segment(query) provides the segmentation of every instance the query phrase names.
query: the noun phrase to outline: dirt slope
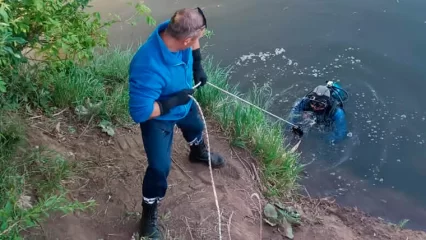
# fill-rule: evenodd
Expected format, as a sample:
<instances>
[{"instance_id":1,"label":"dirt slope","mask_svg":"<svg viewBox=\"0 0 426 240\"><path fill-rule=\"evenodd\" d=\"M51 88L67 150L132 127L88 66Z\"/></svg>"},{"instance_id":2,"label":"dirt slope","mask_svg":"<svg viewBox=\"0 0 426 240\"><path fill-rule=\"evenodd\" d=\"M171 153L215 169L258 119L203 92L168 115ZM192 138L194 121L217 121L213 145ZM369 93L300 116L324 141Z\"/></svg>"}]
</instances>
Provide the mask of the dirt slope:
<instances>
[{"instance_id":1,"label":"dirt slope","mask_svg":"<svg viewBox=\"0 0 426 240\"><path fill-rule=\"evenodd\" d=\"M94 128L69 123L69 118L59 117L52 120L42 118L30 123L29 139L32 145L37 146L44 145L61 153L73 161L81 163L84 167L79 176L67 184L73 190L69 197L83 201L95 199L98 204L93 211L66 216L54 215L43 226L39 231L33 231L31 239L87 240L100 239L108 240L117 239L130 240L137 227L141 205L141 183L146 163L139 127L118 130L115 136L111 138ZM172 170L169 177L169 190L160 207L160 218L161 226L168 239L218 239L218 225L217 216L208 167L189 163L187 155L189 150L179 131L175 134ZM259 194L259 174L256 170L255 162L246 151L231 149L225 137L218 131L210 130L212 148L225 156L228 160L226 168L214 170L214 174L221 212L223 239L246 240L259 240L261 233L259 207L259 201L251 195L255 193ZM303 226L295 231L295 239L307 240L316 239L322 240L383 239L413 239L426 240L426 234L407 230L399 231L376 219L368 217L353 209L344 209L328 201L304 198L298 203L294 203L303 213ZM262 239L285 239L281 230L262 224ZM68 133L69 126L78 129L75 134ZM214 124L209 124L210 129L217 129ZM261 198L262 207L266 202ZM58 122L61 122L58 133Z\"/></svg>"}]
</instances>

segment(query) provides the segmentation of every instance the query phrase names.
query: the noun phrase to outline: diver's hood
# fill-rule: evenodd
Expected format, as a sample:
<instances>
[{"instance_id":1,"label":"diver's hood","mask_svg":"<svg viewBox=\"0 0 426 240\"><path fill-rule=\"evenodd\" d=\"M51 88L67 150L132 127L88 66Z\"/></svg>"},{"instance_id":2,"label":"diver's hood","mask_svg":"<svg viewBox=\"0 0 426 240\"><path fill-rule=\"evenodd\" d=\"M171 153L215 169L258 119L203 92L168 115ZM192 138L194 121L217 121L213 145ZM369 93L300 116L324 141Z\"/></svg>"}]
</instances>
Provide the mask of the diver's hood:
<instances>
[{"instance_id":1,"label":"diver's hood","mask_svg":"<svg viewBox=\"0 0 426 240\"><path fill-rule=\"evenodd\" d=\"M309 93L306 97L312 101L321 102L322 102L325 104L330 105L331 103L331 92L329 88L325 86L319 85L321 86L317 86L313 91Z\"/></svg>"},{"instance_id":2,"label":"diver's hood","mask_svg":"<svg viewBox=\"0 0 426 240\"><path fill-rule=\"evenodd\" d=\"M331 93L329 88L326 86L321 85L319 86L318 86L311 92L317 95L318 97L322 98L326 97L329 98L331 97Z\"/></svg>"}]
</instances>

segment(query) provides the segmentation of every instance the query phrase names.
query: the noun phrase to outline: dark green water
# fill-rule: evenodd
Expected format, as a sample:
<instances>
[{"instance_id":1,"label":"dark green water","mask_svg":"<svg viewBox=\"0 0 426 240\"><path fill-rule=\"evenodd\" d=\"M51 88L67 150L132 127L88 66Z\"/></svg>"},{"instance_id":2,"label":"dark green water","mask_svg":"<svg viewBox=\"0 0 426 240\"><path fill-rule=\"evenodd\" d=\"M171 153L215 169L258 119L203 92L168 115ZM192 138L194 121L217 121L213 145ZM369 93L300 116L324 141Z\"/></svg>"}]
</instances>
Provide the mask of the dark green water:
<instances>
[{"instance_id":1,"label":"dark green water","mask_svg":"<svg viewBox=\"0 0 426 240\"><path fill-rule=\"evenodd\" d=\"M295 100L317 85L327 80L340 80L340 84L350 92L351 96L346 108L351 135L345 142L335 146L326 145L321 139L321 134L308 133L300 148L303 163L311 163L307 168L307 174L303 182L312 196L336 196L341 204L358 207L367 212L394 222L409 218L408 227L426 230L426 189L423 185L426 180L426 112L424 97L426 86L426 1L414 0L290 0L286 1L278 0L188 0L180 1L153 0L145 2L152 8L157 21L166 20L177 8L201 6L205 8L209 26L216 33L208 42L208 51L225 66L233 64L234 68L231 81L239 84L242 91L252 88L253 84L270 86L274 102L271 111L285 117ZM135 44L146 37L150 29L143 25L133 28L124 25L114 27L111 32L111 43L120 45ZM104 13L111 12L126 16L132 11L124 1L112 1L98 0L93 3Z\"/></svg>"}]
</instances>

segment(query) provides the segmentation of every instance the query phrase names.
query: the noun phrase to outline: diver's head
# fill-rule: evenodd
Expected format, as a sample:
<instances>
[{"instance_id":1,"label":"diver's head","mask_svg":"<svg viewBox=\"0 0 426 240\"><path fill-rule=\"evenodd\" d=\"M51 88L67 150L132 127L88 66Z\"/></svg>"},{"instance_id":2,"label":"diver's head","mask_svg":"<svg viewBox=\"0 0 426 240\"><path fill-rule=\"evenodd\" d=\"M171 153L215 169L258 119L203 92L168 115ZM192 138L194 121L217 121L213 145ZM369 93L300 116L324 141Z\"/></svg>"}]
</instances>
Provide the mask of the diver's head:
<instances>
[{"instance_id":1,"label":"diver's head","mask_svg":"<svg viewBox=\"0 0 426 240\"><path fill-rule=\"evenodd\" d=\"M321 113L325 111L329 106L330 105L330 101L331 93L328 87L320 85L315 88L308 96L309 100L309 104L312 109L315 113Z\"/></svg>"}]
</instances>

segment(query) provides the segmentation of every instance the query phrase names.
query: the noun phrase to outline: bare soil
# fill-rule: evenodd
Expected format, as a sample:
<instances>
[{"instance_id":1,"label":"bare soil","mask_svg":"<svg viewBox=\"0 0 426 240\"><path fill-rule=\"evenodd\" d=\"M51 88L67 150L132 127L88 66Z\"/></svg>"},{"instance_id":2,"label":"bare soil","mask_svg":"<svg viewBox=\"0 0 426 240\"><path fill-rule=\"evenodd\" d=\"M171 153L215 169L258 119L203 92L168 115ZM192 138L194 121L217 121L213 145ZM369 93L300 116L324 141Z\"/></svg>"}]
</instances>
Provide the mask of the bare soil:
<instances>
[{"instance_id":1,"label":"bare soil","mask_svg":"<svg viewBox=\"0 0 426 240\"><path fill-rule=\"evenodd\" d=\"M147 163L139 128L134 126L117 130L115 137L109 137L93 126L80 125L65 112L53 119L43 117L33 118L29 123L28 138L32 146L45 146L61 153L71 161L78 162L82 167L77 176L65 184L71 189L70 198L85 201L92 199L96 200L97 205L90 211L63 216L56 213L37 230L31 232L31 239L90 240L130 240L136 231L141 209L141 184ZM227 164L225 168L213 170L221 212L223 239L245 240L274 239L285 239L282 229L264 224L261 218L259 203L263 207L267 200L261 196L261 182L256 160L245 150L231 148L228 141L214 123L208 123L210 140L213 151L219 152L227 158ZM169 178L169 189L159 208L161 228L168 239L198 240L203 239L218 239L218 220L208 167L203 165L191 164L188 160L189 148L178 130L175 132L172 169ZM399 229L376 218L370 217L354 208L342 208L328 199L311 199L307 197L301 197L295 202L287 203L296 207L302 214L303 224L295 230L295 239L306 240L367 240L371 239L426 240L426 233Z\"/></svg>"}]
</instances>

